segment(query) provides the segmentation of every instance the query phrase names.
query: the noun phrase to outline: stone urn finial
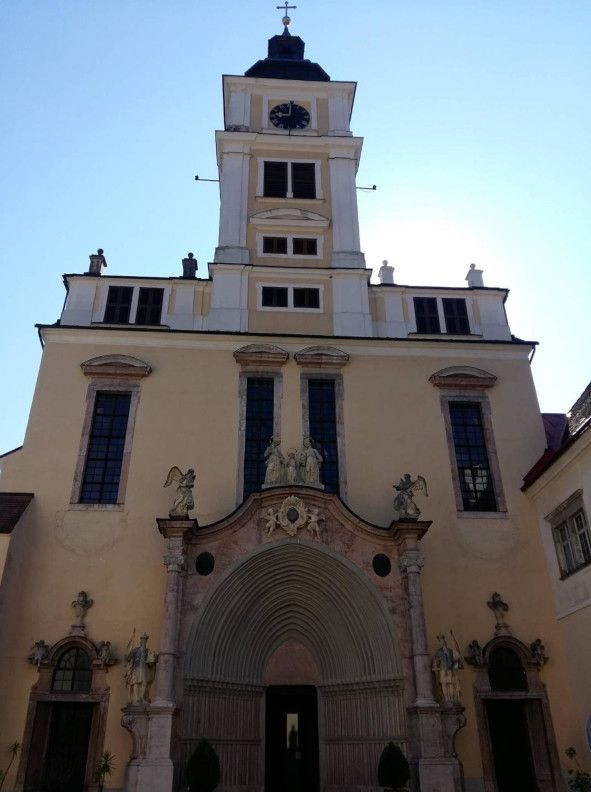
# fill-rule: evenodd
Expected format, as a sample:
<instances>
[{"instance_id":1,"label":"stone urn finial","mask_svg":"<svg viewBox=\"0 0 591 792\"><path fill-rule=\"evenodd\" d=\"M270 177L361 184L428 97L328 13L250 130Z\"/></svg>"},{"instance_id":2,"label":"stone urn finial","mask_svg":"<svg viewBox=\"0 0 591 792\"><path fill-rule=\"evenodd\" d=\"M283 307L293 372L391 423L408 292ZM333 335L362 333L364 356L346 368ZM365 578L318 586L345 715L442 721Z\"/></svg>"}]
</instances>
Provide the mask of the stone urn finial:
<instances>
[{"instance_id":1,"label":"stone urn finial","mask_svg":"<svg viewBox=\"0 0 591 792\"><path fill-rule=\"evenodd\" d=\"M84 622L87 612L92 606L94 602L88 595L86 591L80 591L77 596L77 597L71 604L75 611L76 619L71 629L71 634L86 635L86 628Z\"/></svg>"}]
</instances>

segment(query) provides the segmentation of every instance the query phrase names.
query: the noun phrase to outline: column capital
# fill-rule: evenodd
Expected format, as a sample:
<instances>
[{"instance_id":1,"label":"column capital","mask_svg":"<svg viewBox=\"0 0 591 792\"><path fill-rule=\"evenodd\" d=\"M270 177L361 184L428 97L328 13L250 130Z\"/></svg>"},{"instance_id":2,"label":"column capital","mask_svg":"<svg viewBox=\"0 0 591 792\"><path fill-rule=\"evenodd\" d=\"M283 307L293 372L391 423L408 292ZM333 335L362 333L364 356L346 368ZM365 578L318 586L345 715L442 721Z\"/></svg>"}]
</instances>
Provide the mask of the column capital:
<instances>
[{"instance_id":1,"label":"column capital","mask_svg":"<svg viewBox=\"0 0 591 792\"><path fill-rule=\"evenodd\" d=\"M418 543L425 535L433 521L409 520L398 520L392 522L389 527L400 556L407 550L414 550L418 548Z\"/></svg>"},{"instance_id":2,"label":"column capital","mask_svg":"<svg viewBox=\"0 0 591 792\"><path fill-rule=\"evenodd\" d=\"M402 574L406 574L413 573L420 574L425 561L423 554L417 549L411 549L403 551L399 558L399 564Z\"/></svg>"},{"instance_id":3,"label":"column capital","mask_svg":"<svg viewBox=\"0 0 591 792\"><path fill-rule=\"evenodd\" d=\"M191 534L196 532L198 524L196 519L186 518L187 519L171 518L157 518L157 523L159 531L163 537L168 539L179 538L186 540Z\"/></svg>"}]
</instances>

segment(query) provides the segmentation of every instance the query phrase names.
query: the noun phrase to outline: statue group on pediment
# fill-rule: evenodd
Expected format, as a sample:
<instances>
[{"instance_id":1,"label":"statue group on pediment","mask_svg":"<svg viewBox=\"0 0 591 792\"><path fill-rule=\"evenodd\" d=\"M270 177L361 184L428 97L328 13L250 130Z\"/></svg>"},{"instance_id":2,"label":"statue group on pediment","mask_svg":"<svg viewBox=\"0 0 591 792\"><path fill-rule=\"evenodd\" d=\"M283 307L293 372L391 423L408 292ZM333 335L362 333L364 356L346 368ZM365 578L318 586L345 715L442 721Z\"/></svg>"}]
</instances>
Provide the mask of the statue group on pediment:
<instances>
[{"instance_id":1,"label":"statue group on pediment","mask_svg":"<svg viewBox=\"0 0 591 792\"><path fill-rule=\"evenodd\" d=\"M272 436L264 454L266 469L264 487L288 485L306 485L323 488L320 478L323 459L321 454L315 446L311 437L305 437L302 450L289 449L284 457L280 447L280 441Z\"/></svg>"}]
</instances>

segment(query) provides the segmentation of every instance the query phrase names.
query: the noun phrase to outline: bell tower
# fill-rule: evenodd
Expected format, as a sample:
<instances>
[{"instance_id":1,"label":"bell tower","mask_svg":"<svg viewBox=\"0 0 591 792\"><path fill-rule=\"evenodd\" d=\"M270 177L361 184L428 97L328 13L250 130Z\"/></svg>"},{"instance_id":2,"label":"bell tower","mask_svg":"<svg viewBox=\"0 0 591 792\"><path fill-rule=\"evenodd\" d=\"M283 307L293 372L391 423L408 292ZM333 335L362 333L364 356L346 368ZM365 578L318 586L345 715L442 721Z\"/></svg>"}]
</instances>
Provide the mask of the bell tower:
<instances>
[{"instance_id":1,"label":"bell tower","mask_svg":"<svg viewBox=\"0 0 591 792\"><path fill-rule=\"evenodd\" d=\"M257 62L241 76L223 76L225 129L216 133L221 202L219 237L214 262L236 264L359 268L366 266L360 248L355 179L363 140L352 136L350 122L356 83L333 81L321 66L304 58L305 42L289 33L289 17L284 17L284 31L268 41L268 57Z\"/></svg>"}]
</instances>

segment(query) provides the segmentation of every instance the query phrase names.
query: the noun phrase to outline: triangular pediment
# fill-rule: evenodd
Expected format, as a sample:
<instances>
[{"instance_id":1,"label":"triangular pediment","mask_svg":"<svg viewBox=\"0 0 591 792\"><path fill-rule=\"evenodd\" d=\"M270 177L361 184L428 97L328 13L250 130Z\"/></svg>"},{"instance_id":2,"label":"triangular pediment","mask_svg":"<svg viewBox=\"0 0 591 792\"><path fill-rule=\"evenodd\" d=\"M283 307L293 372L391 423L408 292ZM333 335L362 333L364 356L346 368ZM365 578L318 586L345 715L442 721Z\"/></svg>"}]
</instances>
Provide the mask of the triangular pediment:
<instances>
[{"instance_id":1,"label":"triangular pediment","mask_svg":"<svg viewBox=\"0 0 591 792\"><path fill-rule=\"evenodd\" d=\"M262 226L269 225L290 225L325 228L329 226L329 220L322 215L308 210L293 208L277 208L263 211L251 216L249 221L256 225Z\"/></svg>"}]
</instances>

